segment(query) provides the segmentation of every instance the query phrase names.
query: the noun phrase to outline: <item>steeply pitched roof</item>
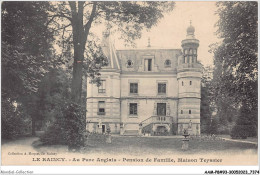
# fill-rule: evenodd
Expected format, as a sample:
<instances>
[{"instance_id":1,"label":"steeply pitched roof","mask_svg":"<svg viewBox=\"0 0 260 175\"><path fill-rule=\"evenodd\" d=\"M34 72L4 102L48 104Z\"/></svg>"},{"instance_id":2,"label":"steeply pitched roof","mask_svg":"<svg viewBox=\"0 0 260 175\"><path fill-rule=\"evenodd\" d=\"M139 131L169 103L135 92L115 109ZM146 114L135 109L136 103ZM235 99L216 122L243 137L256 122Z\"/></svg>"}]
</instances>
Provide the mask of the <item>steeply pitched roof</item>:
<instances>
[{"instance_id":1,"label":"steeply pitched roof","mask_svg":"<svg viewBox=\"0 0 260 175\"><path fill-rule=\"evenodd\" d=\"M118 57L117 56L114 44L111 39L110 35L109 34L105 34L103 38L103 40L102 49L104 54L108 59L108 66L107 66L102 69L107 69L105 68L111 69L120 70L120 66Z\"/></svg>"}]
</instances>

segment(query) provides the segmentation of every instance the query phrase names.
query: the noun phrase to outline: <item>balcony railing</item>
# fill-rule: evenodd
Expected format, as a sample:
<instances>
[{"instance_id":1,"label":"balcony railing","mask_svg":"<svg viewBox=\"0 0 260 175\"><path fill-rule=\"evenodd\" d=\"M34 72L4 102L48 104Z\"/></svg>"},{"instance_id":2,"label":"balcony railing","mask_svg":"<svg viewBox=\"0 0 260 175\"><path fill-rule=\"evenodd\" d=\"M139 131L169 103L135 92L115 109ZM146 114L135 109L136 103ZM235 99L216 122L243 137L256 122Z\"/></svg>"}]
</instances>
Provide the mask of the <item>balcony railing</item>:
<instances>
[{"instance_id":1,"label":"balcony railing","mask_svg":"<svg viewBox=\"0 0 260 175\"><path fill-rule=\"evenodd\" d=\"M163 124L168 123L172 123L172 116L163 116L157 115L159 116L152 116L149 118L141 122L142 126L144 127L152 123L155 124L159 124L157 123Z\"/></svg>"},{"instance_id":2,"label":"balcony railing","mask_svg":"<svg viewBox=\"0 0 260 175\"><path fill-rule=\"evenodd\" d=\"M178 65L178 70L186 68L197 68L202 69L202 65L199 63L185 63Z\"/></svg>"},{"instance_id":3,"label":"balcony railing","mask_svg":"<svg viewBox=\"0 0 260 175\"><path fill-rule=\"evenodd\" d=\"M107 113L103 112L97 112L97 115L105 115Z\"/></svg>"},{"instance_id":4,"label":"balcony railing","mask_svg":"<svg viewBox=\"0 0 260 175\"><path fill-rule=\"evenodd\" d=\"M172 121L172 117L170 116L152 116L152 122L155 123L171 123Z\"/></svg>"},{"instance_id":5,"label":"balcony railing","mask_svg":"<svg viewBox=\"0 0 260 175\"><path fill-rule=\"evenodd\" d=\"M106 89L98 89L98 93L106 93Z\"/></svg>"}]
</instances>

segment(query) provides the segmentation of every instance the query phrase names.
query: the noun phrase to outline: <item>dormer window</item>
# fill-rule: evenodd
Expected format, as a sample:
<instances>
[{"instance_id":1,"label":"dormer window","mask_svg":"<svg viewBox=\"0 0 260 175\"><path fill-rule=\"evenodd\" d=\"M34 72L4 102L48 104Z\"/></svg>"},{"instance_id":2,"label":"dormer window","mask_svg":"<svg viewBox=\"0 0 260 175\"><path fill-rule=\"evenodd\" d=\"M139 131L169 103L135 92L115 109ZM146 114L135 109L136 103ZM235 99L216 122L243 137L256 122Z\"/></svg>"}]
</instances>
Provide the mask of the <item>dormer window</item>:
<instances>
[{"instance_id":1,"label":"dormer window","mask_svg":"<svg viewBox=\"0 0 260 175\"><path fill-rule=\"evenodd\" d=\"M133 67L133 62L130 60L128 60L127 63L127 68L129 68Z\"/></svg>"},{"instance_id":2,"label":"dormer window","mask_svg":"<svg viewBox=\"0 0 260 175\"><path fill-rule=\"evenodd\" d=\"M165 67L171 67L171 61L170 60L166 60L165 63Z\"/></svg>"},{"instance_id":3,"label":"dormer window","mask_svg":"<svg viewBox=\"0 0 260 175\"><path fill-rule=\"evenodd\" d=\"M144 62L145 60L144 64L145 62L145 71L152 71L152 59L145 59Z\"/></svg>"}]
</instances>

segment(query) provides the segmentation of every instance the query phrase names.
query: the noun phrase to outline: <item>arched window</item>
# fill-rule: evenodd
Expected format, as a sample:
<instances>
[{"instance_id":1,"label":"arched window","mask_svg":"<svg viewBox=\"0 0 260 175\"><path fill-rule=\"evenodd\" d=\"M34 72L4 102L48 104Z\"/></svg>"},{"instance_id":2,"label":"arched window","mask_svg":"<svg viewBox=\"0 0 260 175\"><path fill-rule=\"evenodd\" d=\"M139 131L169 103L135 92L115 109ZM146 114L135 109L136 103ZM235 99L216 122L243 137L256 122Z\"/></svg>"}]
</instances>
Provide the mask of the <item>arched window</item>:
<instances>
[{"instance_id":1,"label":"arched window","mask_svg":"<svg viewBox=\"0 0 260 175\"><path fill-rule=\"evenodd\" d=\"M191 110L189 110L189 114L191 114Z\"/></svg>"},{"instance_id":2,"label":"arched window","mask_svg":"<svg viewBox=\"0 0 260 175\"><path fill-rule=\"evenodd\" d=\"M171 67L171 61L170 60L166 60L165 63L165 67Z\"/></svg>"},{"instance_id":3,"label":"arched window","mask_svg":"<svg viewBox=\"0 0 260 175\"><path fill-rule=\"evenodd\" d=\"M192 81L190 81L190 85L192 85Z\"/></svg>"},{"instance_id":4,"label":"arched window","mask_svg":"<svg viewBox=\"0 0 260 175\"><path fill-rule=\"evenodd\" d=\"M183 114L183 110L181 110L181 114Z\"/></svg>"},{"instance_id":5,"label":"arched window","mask_svg":"<svg viewBox=\"0 0 260 175\"><path fill-rule=\"evenodd\" d=\"M182 80L182 86L184 86L184 82Z\"/></svg>"}]
</instances>

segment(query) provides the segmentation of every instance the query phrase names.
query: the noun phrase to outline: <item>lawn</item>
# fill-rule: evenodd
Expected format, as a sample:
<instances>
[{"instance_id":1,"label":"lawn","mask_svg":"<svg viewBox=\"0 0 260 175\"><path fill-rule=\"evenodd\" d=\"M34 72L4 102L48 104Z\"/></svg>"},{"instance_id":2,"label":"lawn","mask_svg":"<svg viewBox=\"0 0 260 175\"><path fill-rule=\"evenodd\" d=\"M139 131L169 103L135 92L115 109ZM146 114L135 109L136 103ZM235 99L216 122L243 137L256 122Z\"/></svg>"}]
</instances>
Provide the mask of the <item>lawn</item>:
<instances>
[{"instance_id":1,"label":"lawn","mask_svg":"<svg viewBox=\"0 0 260 175\"><path fill-rule=\"evenodd\" d=\"M182 138L168 138L160 137L162 138L154 137L112 137L112 143L110 144L103 142L99 142L91 141L89 145L85 148L84 153L97 153L120 154L127 154L135 156L136 155L149 155L151 154L156 155L160 155L170 153L195 154L207 154L220 152L222 153L230 153L234 152L235 153L243 151L250 151L253 153L257 154L257 146L253 144L219 140L215 141L211 140L204 141L196 140L189 140L189 148L186 152L181 149L182 145Z\"/></svg>"},{"instance_id":2,"label":"lawn","mask_svg":"<svg viewBox=\"0 0 260 175\"><path fill-rule=\"evenodd\" d=\"M51 153L55 153L57 156L41 156L44 157L51 157L66 158L70 166L71 165L103 165L103 163L96 160L98 158L109 159L116 158L118 162L107 162L106 165L121 165L129 163L127 159L124 163L123 158L130 159L143 158L141 159L152 158L150 159L159 158L163 159L167 158L171 158L176 161L174 165L194 165L194 164L187 162L188 163L178 162L178 158L190 158L200 160L201 158L206 159L222 159L222 162L218 163L211 163L211 165L253 165L257 164L258 157L256 144L217 140L216 141L210 140L202 140L194 139L189 141L189 149L185 151L181 150L182 144L182 138L178 137L137 137L117 136L113 136L110 144L105 142L105 136L99 136L99 138L95 137L91 138L87 145L78 152L69 152L67 146L63 145L53 145L45 146L41 145L35 146L39 142L37 137L27 137L2 143L2 156L3 164L8 165L64 165L64 162L33 162L32 159L36 156L23 156L22 159L18 156L9 155L9 153L16 152ZM93 162L73 162L68 159L78 158L95 159ZM151 164L159 165L173 165L171 162L164 164L166 163L151 162ZM202 162L194 162L200 165L209 165L208 163ZM142 165L142 163L135 163L130 161L131 165Z\"/></svg>"}]
</instances>

